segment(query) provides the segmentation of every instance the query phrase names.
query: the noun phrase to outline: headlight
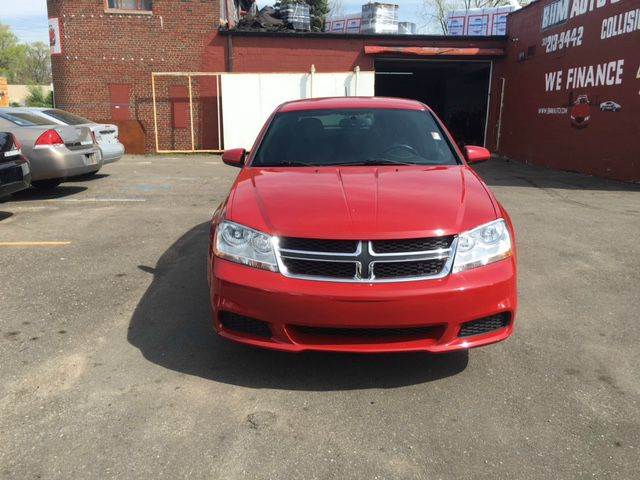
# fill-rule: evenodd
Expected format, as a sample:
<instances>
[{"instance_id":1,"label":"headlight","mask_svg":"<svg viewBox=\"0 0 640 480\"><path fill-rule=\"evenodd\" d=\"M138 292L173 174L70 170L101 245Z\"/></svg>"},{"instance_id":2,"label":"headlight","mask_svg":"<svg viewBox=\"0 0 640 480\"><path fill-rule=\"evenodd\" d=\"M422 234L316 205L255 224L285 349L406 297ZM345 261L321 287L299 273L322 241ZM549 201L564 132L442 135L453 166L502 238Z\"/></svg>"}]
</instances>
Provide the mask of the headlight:
<instances>
[{"instance_id":1,"label":"headlight","mask_svg":"<svg viewBox=\"0 0 640 480\"><path fill-rule=\"evenodd\" d=\"M247 227L228 221L223 221L217 226L214 245L214 252L216 256L238 263L277 272L278 268L273 246L273 242L272 237Z\"/></svg>"},{"instance_id":2,"label":"headlight","mask_svg":"<svg viewBox=\"0 0 640 480\"><path fill-rule=\"evenodd\" d=\"M453 268L451 272L456 273L492 263L505 258L512 254L512 247L509 232L505 222L502 218L463 233L459 235Z\"/></svg>"}]
</instances>

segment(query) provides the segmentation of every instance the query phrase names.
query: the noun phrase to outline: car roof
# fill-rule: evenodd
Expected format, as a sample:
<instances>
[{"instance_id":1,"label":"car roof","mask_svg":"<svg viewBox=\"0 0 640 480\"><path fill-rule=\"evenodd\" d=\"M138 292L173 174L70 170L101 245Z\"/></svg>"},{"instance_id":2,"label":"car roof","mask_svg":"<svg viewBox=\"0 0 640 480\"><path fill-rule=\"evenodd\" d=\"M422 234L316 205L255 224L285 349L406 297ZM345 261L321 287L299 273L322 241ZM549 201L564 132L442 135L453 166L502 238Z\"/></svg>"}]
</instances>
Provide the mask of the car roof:
<instances>
[{"instance_id":1,"label":"car roof","mask_svg":"<svg viewBox=\"0 0 640 480\"><path fill-rule=\"evenodd\" d=\"M53 108L33 107L2 107L1 106L0 111L9 112L9 113L14 112L36 111L42 111L51 109Z\"/></svg>"},{"instance_id":2,"label":"car roof","mask_svg":"<svg viewBox=\"0 0 640 480\"><path fill-rule=\"evenodd\" d=\"M317 98L297 100L285 103L280 106L278 112L287 112L313 110L333 110L356 109L396 109L420 111L424 111L429 110L427 106L415 100L385 97L329 97L325 98Z\"/></svg>"}]
</instances>

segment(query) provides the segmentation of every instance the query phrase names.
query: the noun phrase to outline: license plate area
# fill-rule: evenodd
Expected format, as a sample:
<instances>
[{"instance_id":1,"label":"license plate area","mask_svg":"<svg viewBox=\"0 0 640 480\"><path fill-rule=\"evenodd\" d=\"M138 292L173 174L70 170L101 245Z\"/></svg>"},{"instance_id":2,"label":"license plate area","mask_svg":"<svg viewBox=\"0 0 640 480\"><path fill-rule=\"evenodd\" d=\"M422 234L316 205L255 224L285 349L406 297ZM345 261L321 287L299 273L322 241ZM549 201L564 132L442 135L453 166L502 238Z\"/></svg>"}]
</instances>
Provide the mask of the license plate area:
<instances>
[{"instance_id":1,"label":"license plate area","mask_svg":"<svg viewBox=\"0 0 640 480\"><path fill-rule=\"evenodd\" d=\"M90 154L86 154L84 160L85 165L87 166L96 165L98 160L97 161L97 156L94 152Z\"/></svg>"}]
</instances>

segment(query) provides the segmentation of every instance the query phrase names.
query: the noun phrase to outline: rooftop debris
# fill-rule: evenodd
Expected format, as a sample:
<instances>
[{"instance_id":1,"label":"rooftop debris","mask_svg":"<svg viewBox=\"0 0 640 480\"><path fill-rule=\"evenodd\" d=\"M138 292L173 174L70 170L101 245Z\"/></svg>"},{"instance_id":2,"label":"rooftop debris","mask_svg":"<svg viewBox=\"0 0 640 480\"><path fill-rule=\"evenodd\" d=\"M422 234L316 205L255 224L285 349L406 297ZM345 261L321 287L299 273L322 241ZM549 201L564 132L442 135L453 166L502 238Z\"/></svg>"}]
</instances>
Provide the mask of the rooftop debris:
<instances>
[{"instance_id":1,"label":"rooftop debris","mask_svg":"<svg viewBox=\"0 0 640 480\"><path fill-rule=\"evenodd\" d=\"M327 11L326 0L278 0L273 7L267 6L258 11L255 0L220 0L224 2L223 17L220 23L231 29L246 30L269 31L323 31Z\"/></svg>"}]
</instances>

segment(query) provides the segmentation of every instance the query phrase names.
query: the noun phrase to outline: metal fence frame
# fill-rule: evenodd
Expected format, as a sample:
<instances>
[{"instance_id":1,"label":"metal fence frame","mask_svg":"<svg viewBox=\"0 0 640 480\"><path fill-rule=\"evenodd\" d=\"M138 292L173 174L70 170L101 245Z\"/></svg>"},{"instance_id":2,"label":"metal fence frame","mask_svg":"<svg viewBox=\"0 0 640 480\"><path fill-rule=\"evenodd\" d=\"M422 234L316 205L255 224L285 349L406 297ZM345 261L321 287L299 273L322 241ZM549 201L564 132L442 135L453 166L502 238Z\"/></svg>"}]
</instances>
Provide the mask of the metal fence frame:
<instances>
[{"instance_id":1,"label":"metal fence frame","mask_svg":"<svg viewBox=\"0 0 640 480\"><path fill-rule=\"evenodd\" d=\"M151 77L153 108L155 144L156 153L223 153L223 145L221 123L222 117L220 97L220 85L222 73L204 72L152 72ZM191 145L191 150L160 150L159 145L157 113L156 83L156 77L188 77L190 121ZM216 87L217 99L218 133L218 149L195 149L195 136L193 114L193 104L192 77L207 77L205 76L217 77Z\"/></svg>"}]
</instances>

